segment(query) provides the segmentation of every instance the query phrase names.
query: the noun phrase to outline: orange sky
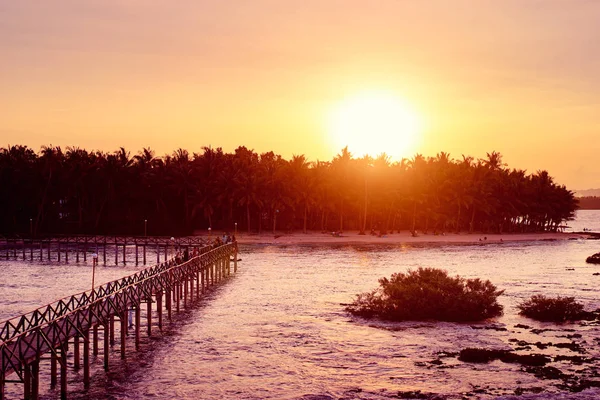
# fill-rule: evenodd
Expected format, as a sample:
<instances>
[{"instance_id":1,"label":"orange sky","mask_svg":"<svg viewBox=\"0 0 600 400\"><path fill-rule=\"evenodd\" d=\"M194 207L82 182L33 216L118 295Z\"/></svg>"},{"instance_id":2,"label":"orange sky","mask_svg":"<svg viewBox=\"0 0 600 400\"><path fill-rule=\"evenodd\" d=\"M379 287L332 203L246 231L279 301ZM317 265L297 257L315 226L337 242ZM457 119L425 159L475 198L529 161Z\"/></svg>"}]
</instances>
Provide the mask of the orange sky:
<instances>
[{"instance_id":1,"label":"orange sky","mask_svg":"<svg viewBox=\"0 0 600 400\"><path fill-rule=\"evenodd\" d=\"M482 157L490 151L500 151L509 166L534 171L546 168L556 180L574 190L600 186L600 48L598 42L600 2L592 0L444 0L423 2L395 0L358 1L350 0L154 1L120 0L22 1L0 0L0 136L2 144L26 144L37 150L43 144L110 150L123 146L134 153L144 147L151 147L160 155L181 147L198 152L205 144L231 151L240 144L260 152L272 150L288 158L293 154L306 154L310 160L329 159L340 150L332 141L325 122L336 104L364 90L384 90L394 92L417 110L423 123L422 137L416 151L430 156L444 150L457 158L464 154ZM381 151L389 151L389 144L381 142Z\"/></svg>"}]
</instances>

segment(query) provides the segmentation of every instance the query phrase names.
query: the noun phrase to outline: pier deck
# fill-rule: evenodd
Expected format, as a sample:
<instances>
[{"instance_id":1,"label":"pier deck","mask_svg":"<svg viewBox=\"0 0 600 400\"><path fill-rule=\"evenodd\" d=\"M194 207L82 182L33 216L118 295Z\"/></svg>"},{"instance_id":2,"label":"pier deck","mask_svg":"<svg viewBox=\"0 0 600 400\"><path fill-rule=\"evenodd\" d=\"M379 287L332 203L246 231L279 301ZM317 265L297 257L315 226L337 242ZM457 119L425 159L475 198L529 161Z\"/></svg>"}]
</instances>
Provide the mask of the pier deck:
<instances>
[{"instance_id":1,"label":"pier deck","mask_svg":"<svg viewBox=\"0 0 600 400\"><path fill-rule=\"evenodd\" d=\"M121 359L126 359L126 340L130 329L134 330L135 349L139 349L142 320L142 311L145 311L145 331L151 337L153 328L163 329L163 312L167 313L167 319L171 320L173 311L178 312L181 306L186 309L194 298L198 299L209 287L230 276L232 260L237 272L237 244L232 243L213 248L209 246L201 248L198 255L185 262L178 264L173 260L141 271L135 274L96 287L92 290L70 296L22 315L0 323L0 400L5 400L5 383L20 383L24 385L23 398L36 400L39 396L40 360L49 355L51 387L55 387L60 376L61 399L67 397L67 357L69 345L74 345L72 367L76 370L83 368L84 387L88 388L90 384L90 351L95 356L99 355L99 331L103 332L102 339L103 349L101 353L105 371L109 370L110 349L115 343L115 320L119 321ZM129 313L135 313L135 322L132 329L128 321ZM152 320L156 312L156 321Z\"/></svg>"}]
</instances>

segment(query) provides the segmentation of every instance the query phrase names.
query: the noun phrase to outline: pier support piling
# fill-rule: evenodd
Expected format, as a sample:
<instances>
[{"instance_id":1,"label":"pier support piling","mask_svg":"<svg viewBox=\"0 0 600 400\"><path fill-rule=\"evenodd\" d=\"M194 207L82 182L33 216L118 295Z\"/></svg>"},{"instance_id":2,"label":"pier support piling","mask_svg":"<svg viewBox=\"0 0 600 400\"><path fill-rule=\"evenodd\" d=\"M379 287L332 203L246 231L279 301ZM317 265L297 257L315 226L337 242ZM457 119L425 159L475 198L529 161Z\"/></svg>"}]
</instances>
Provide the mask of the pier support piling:
<instances>
[{"instance_id":1,"label":"pier support piling","mask_svg":"<svg viewBox=\"0 0 600 400\"><path fill-rule=\"evenodd\" d=\"M93 330L93 354L94 356L98 356L99 352L98 345L98 325L94 325Z\"/></svg>"},{"instance_id":2,"label":"pier support piling","mask_svg":"<svg viewBox=\"0 0 600 400\"><path fill-rule=\"evenodd\" d=\"M105 372L109 370L109 324L110 323L106 322L103 324L104 332L103 345L104 349L103 354L104 368Z\"/></svg>"},{"instance_id":3,"label":"pier support piling","mask_svg":"<svg viewBox=\"0 0 600 400\"><path fill-rule=\"evenodd\" d=\"M83 366L84 374L83 378L84 384L84 389L88 389L90 385L90 359L89 355L90 351L90 347L89 330L85 330L83 338Z\"/></svg>"},{"instance_id":4,"label":"pier support piling","mask_svg":"<svg viewBox=\"0 0 600 400\"><path fill-rule=\"evenodd\" d=\"M67 400L67 347L66 343L62 343L60 348L61 348L60 366L61 376L60 382L61 394L61 400Z\"/></svg>"},{"instance_id":5,"label":"pier support piling","mask_svg":"<svg viewBox=\"0 0 600 400\"><path fill-rule=\"evenodd\" d=\"M162 315L162 293L157 293L156 296L157 310L158 320L158 324L159 330L163 331L162 330L162 323L163 319Z\"/></svg>"},{"instance_id":6,"label":"pier support piling","mask_svg":"<svg viewBox=\"0 0 600 400\"><path fill-rule=\"evenodd\" d=\"M152 299L150 296L147 300L147 333L148 337L151 337L152 333Z\"/></svg>"},{"instance_id":7,"label":"pier support piling","mask_svg":"<svg viewBox=\"0 0 600 400\"><path fill-rule=\"evenodd\" d=\"M140 344L140 334L141 314L141 304L137 304L135 310L135 346L136 350L139 350Z\"/></svg>"},{"instance_id":8,"label":"pier support piling","mask_svg":"<svg viewBox=\"0 0 600 400\"><path fill-rule=\"evenodd\" d=\"M80 340L79 336L75 336L74 339L74 348L73 352L74 360L74 368L75 370L79 370L80 366Z\"/></svg>"},{"instance_id":9,"label":"pier support piling","mask_svg":"<svg viewBox=\"0 0 600 400\"><path fill-rule=\"evenodd\" d=\"M125 359L126 357L126 346L127 324L127 311L125 311L120 314L120 347L121 359Z\"/></svg>"}]
</instances>

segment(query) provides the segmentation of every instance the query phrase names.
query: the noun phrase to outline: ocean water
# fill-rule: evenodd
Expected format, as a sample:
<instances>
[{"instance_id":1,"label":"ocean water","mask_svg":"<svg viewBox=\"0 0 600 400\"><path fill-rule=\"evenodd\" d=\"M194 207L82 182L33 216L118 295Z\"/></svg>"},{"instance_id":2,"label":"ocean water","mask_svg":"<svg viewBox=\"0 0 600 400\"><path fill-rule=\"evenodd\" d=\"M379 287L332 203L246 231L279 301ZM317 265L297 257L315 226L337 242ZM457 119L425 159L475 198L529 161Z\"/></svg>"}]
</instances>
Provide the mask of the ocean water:
<instances>
[{"instance_id":1,"label":"ocean water","mask_svg":"<svg viewBox=\"0 0 600 400\"><path fill-rule=\"evenodd\" d=\"M577 210L575 220L566 222L566 224L569 228L564 231L580 232L585 230L595 232L600 232L600 210Z\"/></svg>"},{"instance_id":2,"label":"ocean water","mask_svg":"<svg viewBox=\"0 0 600 400\"><path fill-rule=\"evenodd\" d=\"M476 398L525 399L600 399L598 388L572 394L568 379L543 379L523 366L495 361L484 365L458 361L456 353L467 347L513 350L527 342L532 349L517 350L521 353L587 357L592 361L578 365L568 361L553 361L549 365L569 376L598 381L600 376L600 328L593 323L555 324L532 321L517 314L516 304L534 294L573 296L591 309L600 308L598 291L600 267L584 263L587 256L600 250L600 241L572 240L475 245L371 246L342 245L324 246L282 246L258 245L242 247L238 273L206 296L191 309L184 312L159 336L144 340L142 352L129 352L127 361L119 361L116 345L109 374L101 370L101 358L94 360L92 390L82 390L81 373L71 373L69 380L70 398L161 399L397 399L400 392L418 392L448 399ZM379 278L421 266L438 267L469 278L477 277L489 280L505 292L500 298L505 315L486 323L470 324L427 322L390 323L353 317L343 310L356 294L376 288ZM73 292L87 289L92 267L85 263L63 265L0 260L0 319L4 319ZM98 267L99 282L123 276L137 269L130 265ZM57 398L59 394L47 386L49 366L42 362L42 398ZM8 384L7 398L20 398L22 385ZM556 344L580 345L580 353ZM590 212L585 218L597 222L600 213Z\"/></svg>"}]
</instances>

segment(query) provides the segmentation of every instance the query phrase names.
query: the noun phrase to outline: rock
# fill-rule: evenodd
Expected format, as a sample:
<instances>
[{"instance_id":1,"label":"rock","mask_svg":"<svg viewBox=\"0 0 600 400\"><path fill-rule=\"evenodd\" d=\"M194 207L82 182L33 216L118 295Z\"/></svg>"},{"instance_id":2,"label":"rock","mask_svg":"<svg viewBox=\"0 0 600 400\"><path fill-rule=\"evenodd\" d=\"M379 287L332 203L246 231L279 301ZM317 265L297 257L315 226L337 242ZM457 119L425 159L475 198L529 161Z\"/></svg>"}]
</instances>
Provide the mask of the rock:
<instances>
[{"instance_id":1,"label":"rock","mask_svg":"<svg viewBox=\"0 0 600 400\"><path fill-rule=\"evenodd\" d=\"M398 392L397 397L401 399L417 399L436 400L440 400L444 398L437 395L438 394L428 393L423 393L419 390L414 391Z\"/></svg>"},{"instance_id":2,"label":"rock","mask_svg":"<svg viewBox=\"0 0 600 400\"><path fill-rule=\"evenodd\" d=\"M458 358L460 361L478 363L487 363L494 360L500 360L506 363L516 363L527 366L542 366L551 361L550 357L540 354L534 354L522 355L506 350L472 348L462 349Z\"/></svg>"},{"instance_id":3,"label":"rock","mask_svg":"<svg viewBox=\"0 0 600 400\"><path fill-rule=\"evenodd\" d=\"M585 352L578 343L574 343L572 342L570 343L558 343L554 344L555 347L560 348L565 348L570 350L574 352L582 353L586 353Z\"/></svg>"},{"instance_id":4,"label":"rock","mask_svg":"<svg viewBox=\"0 0 600 400\"><path fill-rule=\"evenodd\" d=\"M507 328L504 327L491 325L492 326L476 326L472 325L471 328L477 330L488 330L503 331L507 331Z\"/></svg>"},{"instance_id":5,"label":"rock","mask_svg":"<svg viewBox=\"0 0 600 400\"><path fill-rule=\"evenodd\" d=\"M565 379L567 376L558 369L554 367L548 366L538 366L526 368L526 372L533 373L537 378L544 379Z\"/></svg>"},{"instance_id":6,"label":"rock","mask_svg":"<svg viewBox=\"0 0 600 400\"><path fill-rule=\"evenodd\" d=\"M495 350L476 348L468 348L461 350L458 359L464 362L483 363L487 363L494 360L499 359L509 352L506 350Z\"/></svg>"},{"instance_id":7,"label":"rock","mask_svg":"<svg viewBox=\"0 0 600 400\"><path fill-rule=\"evenodd\" d=\"M547 363L551 361L550 357L540 354L534 354L522 355L510 352L500 360L509 363L518 363L522 365L529 366L543 366Z\"/></svg>"},{"instance_id":8,"label":"rock","mask_svg":"<svg viewBox=\"0 0 600 400\"><path fill-rule=\"evenodd\" d=\"M519 324L515 325L515 328L530 329L531 329L531 327L527 325L522 324Z\"/></svg>"},{"instance_id":9,"label":"rock","mask_svg":"<svg viewBox=\"0 0 600 400\"><path fill-rule=\"evenodd\" d=\"M600 253L596 253L591 256L587 257L586 260L587 263L596 264L600 264Z\"/></svg>"}]
</instances>

